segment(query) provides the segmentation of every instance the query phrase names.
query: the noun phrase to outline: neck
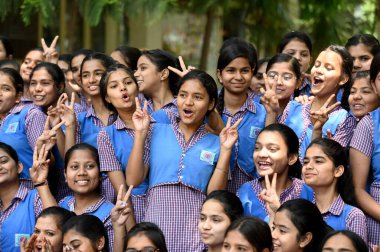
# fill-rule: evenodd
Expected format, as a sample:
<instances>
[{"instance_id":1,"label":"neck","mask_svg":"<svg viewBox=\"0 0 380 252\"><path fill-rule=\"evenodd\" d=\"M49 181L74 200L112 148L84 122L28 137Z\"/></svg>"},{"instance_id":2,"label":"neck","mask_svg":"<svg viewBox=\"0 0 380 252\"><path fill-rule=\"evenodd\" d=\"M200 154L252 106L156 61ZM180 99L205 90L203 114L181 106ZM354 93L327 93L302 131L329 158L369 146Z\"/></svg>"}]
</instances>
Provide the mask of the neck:
<instances>
[{"instance_id":1,"label":"neck","mask_svg":"<svg viewBox=\"0 0 380 252\"><path fill-rule=\"evenodd\" d=\"M132 118L134 111L128 111L118 110L118 114L121 119L129 128L134 129Z\"/></svg>"},{"instance_id":2,"label":"neck","mask_svg":"<svg viewBox=\"0 0 380 252\"><path fill-rule=\"evenodd\" d=\"M80 214L86 209L101 199L101 196L94 192L86 194L82 194L74 193L75 201L75 213Z\"/></svg>"},{"instance_id":3,"label":"neck","mask_svg":"<svg viewBox=\"0 0 380 252\"><path fill-rule=\"evenodd\" d=\"M167 85L163 84L159 90L158 90L151 95L151 98L153 102L154 111L161 109L162 107L170 102L174 99L174 97L169 88L168 83Z\"/></svg>"},{"instance_id":4,"label":"neck","mask_svg":"<svg viewBox=\"0 0 380 252\"><path fill-rule=\"evenodd\" d=\"M312 102L311 105L311 111L317 111L326 103L330 96L330 95L326 96L322 96L324 97L318 96L316 96ZM329 106L337 101L334 98L329 105Z\"/></svg>"},{"instance_id":5,"label":"neck","mask_svg":"<svg viewBox=\"0 0 380 252\"><path fill-rule=\"evenodd\" d=\"M279 115L281 115L285 109L288 104L290 100L290 96L289 98L279 100L278 103L279 101L280 112L279 110Z\"/></svg>"},{"instance_id":6,"label":"neck","mask_svg":"<svg viewBox=\"0 0 380 252\"><path fill-rule=\"evenodd\" d=\"M17 192L20 186L20 183L18 179L17 182L7 183L2 183L0 186L0 198L1 200L3 205L3 209L1 210L5 210L10 204L13 198Z\"/></svg>"},{"instance_id":7,"label":"neck","mask_svg":"<svg viewBox=\"0 0 380 252\"><path fill-rule=\"evenodd\" d=\"M277 174L276 187L276 192L279 197L283 191L284 191L291 185L292 181L289 177L287 172L285 172L281 174ZM264 189L265 187L265 180L262 180L261 184ZM273 177L273 173L269 178L272 184Z\"/></svg>"},{"instance_id":8,"label":"neck","mask_svg":"<svg viewBox=\"0 0 380 252\"><path fill-rule=\"evenodd\" d=\"M336 188L336 183L334 183L334 185L327 187L320 187L322 188L314 187L313 189L315 193L316 204L320 211L322 213L326 212L337 197L338 195L338 193L335 188Z\"/></svg>"},{"instance_id":9,"label":"neck","mask_svg":"<svg viewBox=\"0 0 380 252\"><path fill-rule=\"evenodd\" d=\"M197 124L198 125L190 124L192 125L186 124L184 124L181 120L179 123L179 127L184 135L186 143L188 142L188 141L195 133L199 128L201 125L201 123Z\"/></svg>"},{"instance_id":10,"label":"neck","mask_svg":"<svg viewBox=\"0 0 380 252\"><path fill-rule=\"evenodd\" d=\"M224 90L224 98L223 96L225 107L233 114L234 114L242 107L246 100L248 96L248 95L245 91L244 94L235 94L228 92L225 88Z\"/></svg>"},{"instance_id":11,"label":"neck","mask_svg":"<svg viewBox=\"0 0 380 252\"><path fill-rule=\"evenodd\" d=\"M99 115L109 114L110 112L106 106L104 104L100 96L92 96L91 99L91 104L93 107L96 114Z\"/></svg>"}]
</instances>

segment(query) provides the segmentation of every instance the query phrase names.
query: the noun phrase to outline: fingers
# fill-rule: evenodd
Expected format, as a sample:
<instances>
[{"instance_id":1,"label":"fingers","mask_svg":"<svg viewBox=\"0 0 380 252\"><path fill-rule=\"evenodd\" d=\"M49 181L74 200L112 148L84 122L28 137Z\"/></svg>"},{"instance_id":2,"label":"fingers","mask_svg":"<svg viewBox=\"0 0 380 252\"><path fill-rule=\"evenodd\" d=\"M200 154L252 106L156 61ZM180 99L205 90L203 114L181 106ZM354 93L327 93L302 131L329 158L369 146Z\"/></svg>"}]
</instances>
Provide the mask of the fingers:
<instances>
[{"instance_id":1,"label":"fingers","mask_svg":"<svg viewBox=\"0 0 380 252\"><path fill-rule=\"evenodd\" d=\"M239 120L235 122L235 124L230 128L234 129L238 129L237 128L243 119L244 118L239 118L241 119L237 119Z\"/></svg>"},{"instance_id":2,"label":"fingers","mask_svg":"<svg viewBox=\"0 0 380 252\"><path fill-rule=\"evenodd\" d=\"M122 199L122 197L124 193L124 186L122 185L120 185L117 196L117 201L121 201Z\"/></svg>"},{"instance_id":3,"label":"fingers","mask_svg":"<svg viewBox=\"0 0 380 252\"><path fill-rule=\"evenodd\" d=\"M277 173L274 173L273 178L272 176L272 180L271 189L274 191L272 192L276 192L276 185L277 177Z\"/></svg>"},{"instance_id":4,"label":"fingers","mask_svg":"<svg viewBox=\"0 0 380 252\"><path fill-rule=\"evenodd\" d=\"M44 153L45 153L46 146L47 145L43 144L39 152L38 156L38 160L41 161L43 160Z\"/></svg>"},{"instance_id":5,"label":"fingers","mask_svg":"<svg viewBox=\"0 0 380 252\"><path fill-rule=\"evenodd\" d=\"M130 185L127 192L124 197L124 201L127 202L128 201L132 191L133 187L133 185Z\"/></svg>"},{"instance_id":6,"label":"fingers","mask_svg":"<svg viewBox=\"0 0 380 252\"><path fill-rule=\"evenodd\" d=\"M136 97L135 100L136 106L136 110L137 110L141 111L141 107L140 102L138 97Z\"/></svg>"},{"instance_id":7,"label":"fingers","mask_svg":"<svg viewBox=\"0 0 380 252\"><path fill-rule=\"evenodd\" d=\"M148 112L148 101L146 100L145 99L144 104L143 110L144 114L146 114L147 116Z\"/></svg>"},{"instance_id":8,"label":"fingers","mask_svg":"<svg viewBox=\"0 0 380 252\"><path fill-rule=\"evenodd\" d=\"M43 48L44 52L46 52L48 48L48 47L44 39L45 38L41 38L41 44Z\"/></svg>"},{"instance_id":9,"label":"fingers","mask_svg":"<svg viewBox=\"0 0 380 252\"><path fill-rule=\"evenodd\" d=\"M51 42L50 48L55 48L59 37L60 36L56 35L52 43Z\"/></svg>"},{"instance_id":10,"label":"fingers","mask_svg":"<svg viewBox=\"0 0 380 252\"><path fill-rule=\"evenodd\" d=\"M64 94L61 94L58 100L57 105L57 106L64 103L64 100L65 102L68 98L66 93L62 93Z\"/></svg>"},{"instance_id":11,"label":"fingers","mask_svg":"<svg viewBox=\"0 0 380 252\"><path fill-rule=\"evenodd\" d=\"M326 111L327 115L329 113L336 108L342 103L339 102L337 102L327 108Z\"/></svg>"},{"instance_id":12,"label":"fingers","mask_svg":"<svg viewBox=\"0 0 380 252\"><path fill-rule=\"evenodd\" d=\"M327 100L322 107L323 108L327 108L334 98L335 96L335 94L334 94L330 95L330 96Z\"/></svg>"},{"instance_id":13,"label":"fingers","mask_svg":"<svg viewBox=\"0 0 380 252\"><path fill-rule=\"evenodd\" d=\"M227 124L226 123L226 128L230 128L231 122L231 117L228 117Z\"/></svg>"},{"instance_id":14,"label":"fingers","mask_svg":"<svg viewBox=\"0 0 380 252\"><path fill-rule=\"evenodd\" d=\"M50 130L49 125L50 115L48 115L45 122L44 129L45 131L49 131Z\"/></svg>"},{"instance_id":15,"label":"fingers","mask_svg":"<svg viewBox=\"0 0 380 252\"><path fill-rule=\"evenodd\" d=\"M188 70L186 68L186 66L182 57L183 56L180 56L178 57L180 65L182 70L184 71Z\"/></svg>"},{"instance_id":16,"label":"fingers","mask_svg":"<svg viewBox=\"0 0 380 252\"><path fill-rule=\"evenodd\" d=\"M50 131L53 131L54 133L55 135L55 133L64 123L62 120L61 122L54 126Z\"/></svg>"},{"instance_id":17,"label":"fingers","mask_svg":"<svg viewBox=\"0 0 380 252\"><path fill-rule=\"evenodd\" d=\"M269 90L270 88L270 87L267 75L266 73L263 73L263 75L265 86L265 90ZM265 91L264 92L265 94Z\"/></svg>"},{"instance_id":18,"label":"fingers","mask_svg":"<svg viewBox=\"0 0 380 252\"><path fill-rule=\"evenodd\" d=\"M328 129L327 132L327 137L328 139L332 139L332 134L330 129Z\"/></svg>"},{"instance_id":19,"label":"fingers","mask_svg":"<svg viewBox=\"0 0 380 252\"><path fill-rule=\"evenodd\" d=\"M265 177L265 185L267 190L270 190L271 189L271 185L269 179L269 175L266 174Z\"/></svg>"},{"instance_id":20,"label":"fingers","mask_svg":"<svg viewBox=\"0 0 380 252\"><path fill-rule=\"evenodd\" d=\"M71 97L70 105L68 107L73 110L74 108L75 99L76 93L74 92L72 92Z\"/></svg>"},{"instance_id":21,"label":"fingers","mask_svg":"<svg viewBox=\"0 0 380 252\"><path fill-rule=\"evenodd\" d=\"M183 76L183 73L179 70L173 67L169 66L168 65L168 69L174 73L181 77Z\"/></svg>"}]
</instances>

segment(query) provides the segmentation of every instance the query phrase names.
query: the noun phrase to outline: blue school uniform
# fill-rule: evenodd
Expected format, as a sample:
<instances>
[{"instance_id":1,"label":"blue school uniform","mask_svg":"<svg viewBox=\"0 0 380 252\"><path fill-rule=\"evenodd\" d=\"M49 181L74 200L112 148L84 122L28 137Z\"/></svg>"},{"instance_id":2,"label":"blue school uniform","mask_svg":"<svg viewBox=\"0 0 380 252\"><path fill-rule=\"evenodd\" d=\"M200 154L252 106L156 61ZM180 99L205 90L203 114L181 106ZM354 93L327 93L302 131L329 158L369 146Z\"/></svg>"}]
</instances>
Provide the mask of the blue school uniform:
<instances>
[{"instance_id":1,"label":"blue school uniform","mask_svg":"<svg viewBox=\"0 0 380 252\"><path fill-rule=\"evenodd\" d=\"M30 179L29 168L33 167L32 166L33 160L33 149L29 145L26 133L25 122L26 117L28 113L33 107L29 106L23 108L18 112L11 114L7 116L0 129L0 141L5 143L11 146L15 149L18 154L19 159L23 165L23 170L20 175L20 178L25 178Z\"/></svg>"},{"instance_id":2,"label":"blue school uniform","mask_svg":"<svg viewBox=\"0 0 380 252\"><path fill-rule=\"evenodd\" d=\"M263 189L261 186L260 182L262 178L258 179L255 179L244 184L239 188L238 195L242 203L244 210L244 216L253 216L265 220L268 214L264 201L259 198L259 195ZM291 178L292 182L291 186L287 188L279 195L281 204L288 200L302 198L311 201L314 199L314 193L312 189L308 186L301 180L296 178Z\"/></svg>"},{"instance_id":3,"label":"blue school uniform","mask_svg":"<svg viewBox=\"0 0 380 252\"><path fill-rule=\"evenodd\" d=\"M16 252L20 251L20 247L21 237L29 238L33 232L36 221L36 214L34 208L34 203L37 193L36 189L28 192L26 196L23 200L9 216L3 222L0 229L0 243L1 241L0 251L7 252Z\"/></svg>"},{"instance_id":4,"label":"blue school uniform","mask_svg":"<svg viewBox=\"0 0 380 252\"><path fill-rule=\"evenodd\" d=\"M288 105L289 107L289 111L286 119L284 123L288 126L293 129L299 139L300 143L299 152L300 160L303 160L305 155L306 150L312 139L312 133L313 127L311 124L306 126L303 117L305 113L304 111L304 105L295 101L291 101ZM347 111L343 109L340 109L329 116L329 118L322 128L322 133L323 137L327 137L327 130L331 131L332 136L334 136L337 130L340 123L345 120L345 118L349 115Z\"/></svg>"},{"instance_id":5,"label":"blue school uniform","mask_svg":"<svg viewBox=\"0 0 380 252\"><path fill-rule=\"evenodd\" d=\"M373 123L374 127L373 128L373 151L371 159L371 164L373 172L374 180L374 182L379 183L380 183L380 110L378 109L371 112L370 113Z\"/></svg>"},{"instance_id":6,"label":"blue school uniform","mask_svg":"<svg viewBox=\"0 0 380 252\"><path fill-rule=\"evenodd\" d=\"M97 148L97 136L101 128L93 123L92 118L92 117L87 115L87 111L78 114L77 118L79 125L80 123L81 135L81 142L89 144Z\"/></svg>"}]
</instances>

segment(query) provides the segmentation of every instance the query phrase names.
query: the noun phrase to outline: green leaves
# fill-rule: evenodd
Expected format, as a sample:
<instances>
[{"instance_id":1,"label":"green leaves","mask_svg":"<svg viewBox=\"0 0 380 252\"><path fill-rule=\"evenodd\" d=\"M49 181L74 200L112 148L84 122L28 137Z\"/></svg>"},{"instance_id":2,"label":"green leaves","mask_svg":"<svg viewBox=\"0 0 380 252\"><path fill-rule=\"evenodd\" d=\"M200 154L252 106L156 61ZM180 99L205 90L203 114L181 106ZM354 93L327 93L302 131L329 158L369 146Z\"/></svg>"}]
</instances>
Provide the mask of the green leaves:
<instances>
[{"instance_id":1,"label":"green leaves","mask_svg":"<svg viewBox=\"0 0 380 252\"><path fill-rule=\"evenodd\" d=\"M32 16L38 12L41 16L43 25L46 26L51 22L53 21L53 19L56 15L57 10L56 5L57 7L58 1L56 0L24 0L21 6L21 14L23 22L27 25L29 25L31 21Z\"/></svg>"}]
</instances>

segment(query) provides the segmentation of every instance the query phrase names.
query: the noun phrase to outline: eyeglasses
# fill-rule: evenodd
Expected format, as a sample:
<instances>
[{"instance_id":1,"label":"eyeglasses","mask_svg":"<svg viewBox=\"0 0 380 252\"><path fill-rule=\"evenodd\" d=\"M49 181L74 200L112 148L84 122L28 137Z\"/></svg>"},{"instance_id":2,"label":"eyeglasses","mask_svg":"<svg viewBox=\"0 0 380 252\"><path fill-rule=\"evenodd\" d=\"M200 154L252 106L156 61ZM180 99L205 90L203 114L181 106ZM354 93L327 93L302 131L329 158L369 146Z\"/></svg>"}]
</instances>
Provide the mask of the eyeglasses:
<instances>
[{"instance_id":1,"label":"eyeglasses","mask_svg":"<svg viewBox=\"0 0 380 252\"><path fill-rule=\"evenodd\" d=\"M157 252L160 250L154 247L148 246L150 247L144 247L143 249L139 250L137 250L133 248L128 248L124 251L127 252Z\"/></svg>"},{"instance_id":2,"label":"eyeglasses","mask_svg":"<svg viewBox=\"0 0 380 252\"><path fill-rule=\"evenodd\" d=\"M281 79L286 82L287 82L291 81L294 77L293 74L289 73L282 73L281 76ZM281 75L278 72L272 71L268 71L267 75L268 77L269 78L273 80L277 77L277 78Z\"/></svg>"}]
</instances>

